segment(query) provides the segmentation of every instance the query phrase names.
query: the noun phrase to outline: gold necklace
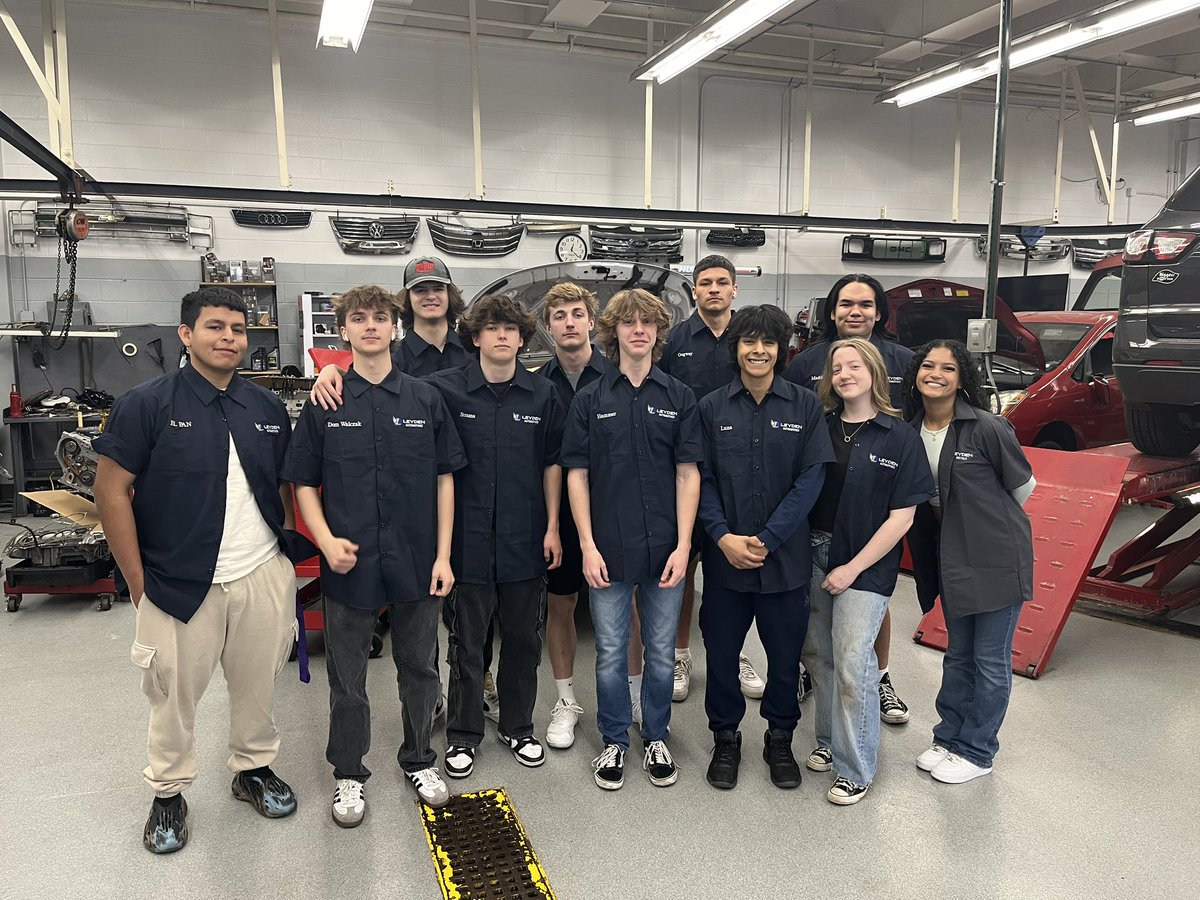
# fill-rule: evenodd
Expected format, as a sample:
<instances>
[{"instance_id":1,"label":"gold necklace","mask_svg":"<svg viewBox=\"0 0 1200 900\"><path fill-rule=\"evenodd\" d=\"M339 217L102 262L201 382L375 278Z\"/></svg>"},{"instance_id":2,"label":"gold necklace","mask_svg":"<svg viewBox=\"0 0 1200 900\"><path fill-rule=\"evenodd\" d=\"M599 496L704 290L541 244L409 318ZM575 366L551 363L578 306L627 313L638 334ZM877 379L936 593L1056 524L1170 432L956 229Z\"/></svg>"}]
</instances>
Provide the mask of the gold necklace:
<instances>
[{"instance_id":1,"label":"gold necklace","mask_svg":"<svg viewBox=\"0 0 1200 900\"><path fill-rule=\"evenodd\" d=\"M858 426L851 434L847 435L845 429L845 422L839 416L839 424L843 437L844 443L850 443L851 441L857 434L871 419L858 423Z\"/></svg>"}]
</instances>

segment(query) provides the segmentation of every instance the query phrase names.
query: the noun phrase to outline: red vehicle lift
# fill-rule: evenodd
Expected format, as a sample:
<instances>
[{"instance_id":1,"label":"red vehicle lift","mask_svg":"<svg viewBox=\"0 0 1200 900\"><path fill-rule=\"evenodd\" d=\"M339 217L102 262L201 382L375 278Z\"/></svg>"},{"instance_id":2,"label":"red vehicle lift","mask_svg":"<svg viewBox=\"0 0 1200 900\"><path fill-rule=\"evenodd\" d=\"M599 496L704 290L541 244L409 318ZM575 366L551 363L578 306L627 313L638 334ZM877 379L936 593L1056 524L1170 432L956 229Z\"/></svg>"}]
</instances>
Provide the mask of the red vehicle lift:
<instances>
[{"instance_id":1,"label":"red vehicle lift","mask_svg":"<svg viewBox=\"0 0 1200 900\"><path fill-rule=\"evenodd\" d=\"M1180 540L1169 540L1200 515L1200 456L1174 459L1140 455L1130 443L1088 451L1092 455L1130 460L1121 495L1122 503L1160 506L1166 510L1158 520L1110 554L1106 564L1092 568L1080 591L1080 598L1089 609L1138 619L1165 618L1200 601L1200 581L1170 589L1171 584L1200 559L1200 531ZM1139 584L1133 582L1148 573L1150 577Z\"/></svg>"},{"instance_id":2,"label":"red vehicle lift","mask_svg":"<svg viewBox=\"0 0 1200 900\"><path fill-rule=\"evenodd\" d=\"M1043 673L1071 611L1082 582L1115 515L1129 459L1125 456L1100 453L1070 452L1025 448L1038 485L1024 507L1033 525L1034 553L1034 598L1022 608L1013 644L1012 668L1015 673L1033 678ZM923 617L914 634L914 641L945 651L947 635L940 599L933 610Z\"/></svg>"}]
</instances>

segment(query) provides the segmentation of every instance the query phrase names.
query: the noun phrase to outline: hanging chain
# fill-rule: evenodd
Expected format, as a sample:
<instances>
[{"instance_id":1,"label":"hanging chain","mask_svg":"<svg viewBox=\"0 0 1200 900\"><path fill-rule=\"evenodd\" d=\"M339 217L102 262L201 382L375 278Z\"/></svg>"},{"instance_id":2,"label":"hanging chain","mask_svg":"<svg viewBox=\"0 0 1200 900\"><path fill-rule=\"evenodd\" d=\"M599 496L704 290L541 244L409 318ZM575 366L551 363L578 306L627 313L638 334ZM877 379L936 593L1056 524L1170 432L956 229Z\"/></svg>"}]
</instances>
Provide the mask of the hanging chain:
<instances>
[{"instance_id":1,"label":"hanging chain","mask_svg":"<svg viewBox=\"0 0 1200 900\"><path fill-rule=\"evenodd\" d=\"M57 320L58 305L61 300L65 300L65 306L62 330L50 345L55 350L61 349L65 344L69 334L73 316L76 286L78 245L76 241L67 240L60 230L59 251L56 272L56 282L54 296L55 309L53 319ZM61 267L64 257L69 265L69 281L66 293L60 295Z\"/></svg>"}]
</instances>

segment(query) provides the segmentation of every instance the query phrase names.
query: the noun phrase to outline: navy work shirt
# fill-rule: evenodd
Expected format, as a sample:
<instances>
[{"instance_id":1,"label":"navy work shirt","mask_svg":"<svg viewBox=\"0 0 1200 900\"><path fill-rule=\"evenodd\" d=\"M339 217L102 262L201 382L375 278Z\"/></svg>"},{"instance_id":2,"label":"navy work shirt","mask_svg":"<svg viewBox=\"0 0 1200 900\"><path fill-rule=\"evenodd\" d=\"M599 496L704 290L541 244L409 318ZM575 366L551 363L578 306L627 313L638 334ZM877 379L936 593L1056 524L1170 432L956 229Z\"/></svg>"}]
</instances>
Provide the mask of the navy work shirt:
<instances>
[{"instance_id":1,"label":"navy work shirt","mask_svg":"<svg viewBox=\"0 0 1200 900\"><path fill-rule=\"evenodd\" d=\"M449 330L444 347L441 351L426 341L413 330L409 330L393 350L393 362L400 372L418 378L422 378L437 372L464 366L473 358L463 345L459 336L453 328Z\"/></svg>"},{"instance_id":2,"label":"navy work shirt","mask_svg":"<svg viewBox=\"0 0 1200 900\"><path fill-rule=\"evenodd\" d=\"M539 369L537 374L547 379L555 386L558 397L565 411L569 410L576 393L614 367L593 343L591 357L579 375L576 385L572 385L557 356L553 357Z\"/></svg>"},{"instance_id":3,"label":"navy work shirt","mask_svg":"<svg viewBox=\"0 0 1200 900\"><path fill-rule=\"evenodd\" d=\"M299 550L298 535L284 531L284 509L278 488L291 432L290 421L281 400L269 391L236 375L225 390L220 390L189 365L133 388L115 402L104 432L93 441L94 449L135 476L132 502L144 570L146 594L157 607L186 624L196 612L211 586L224 526L230 435L261 515L292 559L303 559L312 549Z\"/></svg>"},{"instance_id":4,"label":"navy work shirt","mask_svg":"<svg viewBox=\"0 0 1200 900\"><path fill-rule=\"evenodd\" d=\"M916 432L899 418L880 413L860 426L846 426L846 431L853 435L850 454L836 515L829 553L830 569L847 563L861 551L887 519L891 510L913 507L925 502L934 495L934 482L923 446ZM853 582L854 589L890 596L895 588L903 542L899 540L894 547ZM833 440L843 440L844 433L838 420L841 413L836 410L828 414L827 428Z\"/></svg>"},{"instance_id":5,"label":"navy work shirt","mask_svg":"<svg viewBox=\"0 0 1200 900\"><path fill-rule=\"evenodd\" d=\"M588 468L592 529L595 543L607 566L610 582L630 583L659 578L671 553L678 547L678 522L676 514L676 464L697 463L703 458L698 409L690 388L654 366L638 389L615 366L576 395L568 417L560 463L565 468Z\"/></svg>"},{"instance_id":6,"label":"navy work shirt","mask_svg":"<svg viewBox=\"0 0 1200 900\"><path fill-rule=\"evenodd\" d=\"M759 405L740 380L710 394L699 403L704 442L700 515L707 540L702 554L706 579L712 577L731 590L771 594L809 585L812 575L808 514L819 493L826 463L834 458L819 401L812 392L777 377ZM756 535L769 549L762 568L745 570L732 567L716 543L727 534Z\"/></svg>"},{"instance_id":7,"label":"navy work shirt","mask_svg":"<svg viewBox=\"0 0 1200 900\"><path fill-rule=\"evenodd\" d=\"M298 485L322 487L323 511L332 534L359 544L356 564L347 574L334 574L321 554L322 592L331 599L357 609L374 609L385 603L413 602L428 597L430 579L437 548L437 477L461 469L466 463L461 444L439 392L423 382L393 370L376 386L351 369L346 374L342 405L332 411L307 403L299 417L282 476Z\"/></svg>"},{"instance_id":8,"label":"navy work shirt","mask_svg":"<svg viewBox=\"0 0 1200 900\"><path fill-rule=\"evenodd\" d=\"M898 410L904 409L902 384L905 372L915 352L895 341L879 336L877 328L870 338L870 342L880 351L888 377L892 405ZM823 340L805 348L791 361L783 376L791 382L810 388L815 392L821 379L831 341Z\"/></svg>"},{"instance_id":9,"label":"navy work shirt","mask_svg":"<svg viewBox=\"0 0 1200 900\"><path fill-rule=\"evenodd\" d=\"M697 310L691 316L671 329L659 365L662 370L678 379L691 388L697 400L737 379L740 373L729 350L728 327L718 339L701 317Z\"/></svg>"},{"instance_id":10,"label":"navy work shirt","mask_svg":"<svg viewBox=\"0 0 1200 900\"><path fill-rule=\"evenodd\" d=\"M558 463L565 413L553 385L517 365L514 379L499 398L489 385L477 360L464 367L435 374L427 381L441 393L464 446L468 466L456 472L454 538L451 564L457 581L474 584L515 582L536 578L546 572L543 541L548 526L543 479L545 467ZM494 548L495 569L490 565Z\"/></svg>"}]
</instances>

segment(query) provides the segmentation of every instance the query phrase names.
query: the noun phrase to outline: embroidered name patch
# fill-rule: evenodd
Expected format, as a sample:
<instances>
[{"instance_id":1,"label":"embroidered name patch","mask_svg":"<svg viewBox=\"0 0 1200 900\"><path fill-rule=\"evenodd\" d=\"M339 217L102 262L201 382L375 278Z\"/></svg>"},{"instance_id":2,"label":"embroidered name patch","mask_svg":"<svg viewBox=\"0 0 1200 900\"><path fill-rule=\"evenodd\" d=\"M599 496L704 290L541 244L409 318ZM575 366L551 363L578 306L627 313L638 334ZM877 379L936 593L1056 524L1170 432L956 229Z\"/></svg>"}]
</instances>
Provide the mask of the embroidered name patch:
<instances>
[{"instance_id":1,"label":"embroidered name patch","mask_svg":"<svg viewBox=\"0 0 1200 900\"><path fill-rule=\"evenodd\" d=\"M192 421L178 421L171 419L169 423L171 427L178 428L192 428Z\"/></svg>"},{"instance_id":2,"label":"embroidered name patch","mask_svg":"<svg viewBox=\"0 0 1200 900\"><path fill-rule=\"evenodd\" d=\"M733 425L720 425L718 429L722 432L729 432L733 430Z\"/></svg>"},{"instance_id":3,"label":"embroidered name patch","mask_svg":"<svg viewBox=\"0 0 1200 900\"><path fill-rule=\"evenodd\" d=\"M596 413L596 419L599 420L607 419L615 417L618 414L614 411L612 412Z\"/></svg>"},{"instance_id":4,"label":"embroidered name patch","mask_svg":"<svg viewBox=\"0 0 1200 900\"><path fill-rule=\"evenodd\" d=\"M362 427L361 421L343 421L331 420L327 422L327 428L352 427Z\"/></svg>"},{"instance_id":5,"label":"embroidered name patch","mask_svg":"<svg viewBox=\"0 0 1200 900\"><path fill-rule=\"evenodd\" d=\"M459 416L465 419L475 419L477 415L463 411L460 411Z\"/></svg>"},{"instance_id":6,"label":"embroidered name patch","mask_svg":"<svg viewBox=\"0 0 1200 900\"><path fill-rule=\"evenodd\" d=\"M676 358L686 358L690 357L694 355L692 351L680 351L676 353Z\"/></svg>"}]
</instances>

